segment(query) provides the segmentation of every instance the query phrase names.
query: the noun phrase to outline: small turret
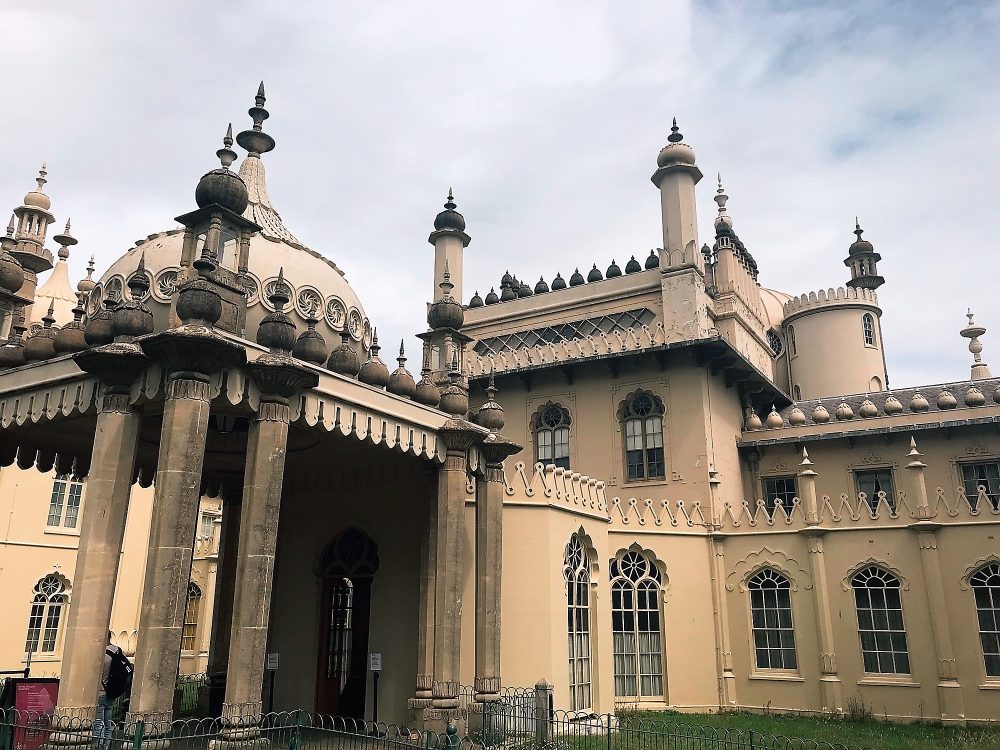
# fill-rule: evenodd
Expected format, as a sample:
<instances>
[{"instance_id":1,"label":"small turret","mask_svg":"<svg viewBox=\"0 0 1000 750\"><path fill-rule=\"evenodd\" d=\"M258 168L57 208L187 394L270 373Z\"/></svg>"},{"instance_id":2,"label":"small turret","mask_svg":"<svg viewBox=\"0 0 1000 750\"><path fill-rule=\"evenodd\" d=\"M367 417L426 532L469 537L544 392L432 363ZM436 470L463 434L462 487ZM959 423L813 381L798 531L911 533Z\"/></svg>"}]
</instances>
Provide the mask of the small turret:
<instances>
[{"instance_id":1,"label":"small turret","mask_svg":"<svg viewBox=\"0 0 1000 750\"><path fill-rule=\"evenodd\" d=\"M855 241L851 244L848 256L843 263L851 269L852 279L846 283L848 287L855 288L876 289L885 283L885 279L877 273L877 262L882 258L874 249L872 243L862 238L863 232L856 217Z\"/></svg>"},{"instance_id":2,"label":"small turret","mask_svg":"<svg viewBox=\"0 0 1000 750\"><path fill-rule=\"evenodd\" d=\"M970 340L968 348L975 358L971 368L971 381L987 379L992 377L989 367L981 358L983 346L979 338L985 334L987 329L983 326L975 324L974 315L970 308L967 313L968 323L960 332L961 336Z\"/></svg>"},{"instance_id":3,"label":"small turret","mask_svg":"<svg viewBox=\"0 0 1000 750\"><path fill-rule=\"evenodd\" d=\"M455 298L462 299L462 286L464 250L472 240L466 232L466 223L462 214L457 211L457 205L454 200L453 192L450 187L443 210L434 219L434 228L427 241L435 247L434 274L435 286L432 301L439 301L443 295L437 282L442 276L446 268L450 268Z\"/></svg>"}]
</instances>

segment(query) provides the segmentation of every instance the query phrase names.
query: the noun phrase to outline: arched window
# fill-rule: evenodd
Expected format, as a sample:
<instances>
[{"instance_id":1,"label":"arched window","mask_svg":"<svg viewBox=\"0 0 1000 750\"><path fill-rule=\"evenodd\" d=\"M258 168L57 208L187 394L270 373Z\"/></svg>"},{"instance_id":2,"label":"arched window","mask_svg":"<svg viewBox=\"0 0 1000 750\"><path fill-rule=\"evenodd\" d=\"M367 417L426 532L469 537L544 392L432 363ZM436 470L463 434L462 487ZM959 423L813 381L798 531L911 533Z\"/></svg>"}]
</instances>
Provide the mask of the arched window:
<instances>
[{"instance_id":1,"label":"arched window","mask_svg":"<svg viewBox=\"0 0 1000 750\"><path fill-rule=\"evenodd\" d=\"M788 348L790 356L796 356L797 350L794 326L788 324L787 329Z\"/></svg>"},{"instance_id":2,"label":"arched window","mask_svg":"<svg viewBox=\"0 0 1000 750\"><path fill-rule=\"evenodd\" d=\"M182 650L193 651L197 649L197 635L202 594L201 588L195 582L191 581L188 588L184 620L182 632L181 645Z\"/></svg>"},{"instance_id":3,"label":"arched window","mask_svg":"<svg viewBox=\"0 0 1000 750\"><path fill-rule=\"evenodd\" d=\"M873 315L866 313L862 317L864 340L865 346L872 347L876 347L875 332L875 324Z\"/></svg>"},{"instance_id":4,"label":"arched window","mask_svg":"<svg viewBox=\"0 0 1000 750\"><path fill-rule=\"evenodd\" d=\"M774 329L767 330L767 340L774 356L775 357L779 357L783 351L783 346L782 339Z\"/></svg>"},{"instance_id":5,"label":"arched window","mask_svg":"<svg viewBox=\"0 0 1000 750\"><path fill-rule=\"evenodd\" d=\"M906 634L903 619L900 591L901 586L898 578L882 568L873 565L864 568L852 577L851 583L855 596L859 632L865 672L883 674L910 674Z\"/></svg>"},{"instance_id":6,"label":"arched window","mask_svg":"<svg viewBox=\"0 0 1000 750\"><path fill-rule=\"evenodd\" d=\"M1000 677L1000 563L992 562L978 569L969 579L974 595L979 626L980 638L987 677Z\"/></svg>"},{"instance_id":7,"label":"arched window","mask_svg":"<svg viewBox=\"0 0 1000 750\"><path fill-rule=\"evenodd\" d=\"M536 442L536 461L545 464L551 464L566 469L570 467L569 456L569 427L571 423L571 417L568 411L559 404L548 404L537 413L534 426Z\"/></svg>"},{"instance_id":8,"label":"arched window","mask_svg":"<svg viewBox=\"0 0 1000 750\"><path fill-rule=\"evenodd\" d=\"M790 580L774 569L764 568L753 575L746 583L750 596L752 634L754 646L756 668L760 670L769 669L779 669L792 670L797 669L794 632L790 599Z\"/></svg>"},{"instance_id":9,"label":"arched window","mask_svg":"<svg viewBox=\"0 0 1000 750\"><path fill-rule=\"evenodd\" d=\"M29 619L25 649L26 653L52 653L56 651L61 623L68 593L65 580L56 574L49 574L39 581L33 589L34 594Z\"/></svg>"},{"instance_id":10,"label":"arched window","mask_svg":"<svg viewBox=\"0 0 1000 750\"><path fill-rule=\"evenodd\" d=\"M663 647L659 600L661 575L655 564L645 555L633 549L619 553L610 563L615 693L616 697L637 698L663 698Z\"/></svg>"},{"instance_id":11,"label":"arched window","mask_svg":"<svg viewBox=\"0 0 1000 750\"><path fill-rule=\"evenodd\" d=\"M663 418L665 411L662 399L647 391L638 391L627 398L620 406L618 416L622 425L628 481L647 479L665 478L665 471L663 431Z\"/></svg>"},{"instance_id":12,"label":"arched window","mask_svg":"<svg viewBox=\"0 0 1000 750\"><path fill-rule=\"evenodd\" d=\"M802 400L801 390L800 385L794 385L793 390L793 398L797 401Z\"/></svg>"},{"instance_id":13,"label":"arched window","mask_svg":"<svg viewBox=\"0 0 1000 750\"><path fill-rule=\"evenodd\" d=\"M565 549L563 567L567 598L567 624L569 671L570 710L578 711L591 708L591 668L589 588L590 584L590 563L589 556L578 534L574 533Z\"/></svg>"}]
</instances>

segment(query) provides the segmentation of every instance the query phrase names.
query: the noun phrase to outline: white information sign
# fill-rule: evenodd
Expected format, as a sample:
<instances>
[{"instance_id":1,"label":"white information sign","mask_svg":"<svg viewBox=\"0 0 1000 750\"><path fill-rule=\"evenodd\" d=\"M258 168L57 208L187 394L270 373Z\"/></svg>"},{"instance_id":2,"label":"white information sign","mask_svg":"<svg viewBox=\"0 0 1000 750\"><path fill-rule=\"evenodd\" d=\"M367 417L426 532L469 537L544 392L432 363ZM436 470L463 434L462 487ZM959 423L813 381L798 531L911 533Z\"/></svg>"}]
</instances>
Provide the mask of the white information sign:
<instances>
[{"instance_id":1,"label":"white information sign","mask_svg":"<svg viewBox=\"0 0 1000 750\"><path fill-rule=\"evenodd\" d=\"M369 669L373 672L382 672L382 654L379 652L369 653Z\"/></svg>"},{"instance_id":2,"label":"white information sign","mask_svg":"<svg viewBox=\"0 0 1000 750\"><path fill-rule=\"evenodd\" d=\"M266 669L271 671L275 671L278 669L279 659L279 653L267 653L266 656Z\"/></svg>"}]
</instances>

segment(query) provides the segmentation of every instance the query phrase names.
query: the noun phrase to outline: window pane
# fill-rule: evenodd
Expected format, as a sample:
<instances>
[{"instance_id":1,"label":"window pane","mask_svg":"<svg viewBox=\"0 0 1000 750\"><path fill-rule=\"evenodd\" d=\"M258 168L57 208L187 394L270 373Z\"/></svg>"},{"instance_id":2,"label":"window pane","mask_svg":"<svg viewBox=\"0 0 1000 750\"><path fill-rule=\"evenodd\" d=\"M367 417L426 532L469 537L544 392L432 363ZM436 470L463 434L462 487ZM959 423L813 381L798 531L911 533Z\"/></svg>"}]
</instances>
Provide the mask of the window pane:
<instances>
[{"instance_id":1,"label":"window pane","mask_svg":"<svg viewBox=\"0 0 1000 750\"><path fill-rule=\"evenodd\" d=\"M882 569L872 566L857 573L852 580L855 593L860 643L866 672L907 674L910 670L898 579Z\"/></svg>"},{"instance_id":2,"label":"window pane","mask_svg":"<svg viewBox=\"0 0 1000 750\"><path fill-rule=\"evenodd\" d=\"M61 479L54 480L47 520L47 526L60 526L67 484L67 482Z\"/></svg>"},{"instance_id":3,"label":"window pane","mask_svg":"<svg viewBox=\"0 0 1000 750\"><path fill-rule=\"evenodd\" d=\"M75 481L70 483L67 500L63 527L74 530L77 526L83 486L82 482Z\"/></svg>"}]
</instances>

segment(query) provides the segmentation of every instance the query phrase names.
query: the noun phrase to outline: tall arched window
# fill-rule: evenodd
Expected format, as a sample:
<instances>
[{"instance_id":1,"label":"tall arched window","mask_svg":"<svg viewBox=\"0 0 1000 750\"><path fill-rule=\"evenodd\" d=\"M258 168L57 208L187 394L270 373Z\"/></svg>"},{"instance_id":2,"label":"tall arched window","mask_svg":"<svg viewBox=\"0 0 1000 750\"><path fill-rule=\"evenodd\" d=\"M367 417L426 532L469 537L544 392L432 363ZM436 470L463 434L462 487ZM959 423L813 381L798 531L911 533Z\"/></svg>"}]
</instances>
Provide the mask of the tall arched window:
<instances>
[{"instance_id":1,"label":"tall arched window","mask_svg":"<svg viewBox=\"0 0 1000 750\"><path fill-rule=\"evenodd\" d=\"M797 350L794 326L788 324L787 329L788 347L790 356L796 356Z\"/></svg>"},{"instance_id":2,"label":"tall arched window","mask_svg":"<svg viewBox=\"0 0 1000 750\"><path fill-rule=\"evenodd\" d=\"M612 602L612 613L615 697L640 698L663 698L663 647L659 599L661 575L654 563L644 554L635 550L628 550L619 553L610 563Z\"/></svg>"},{"instance_id":3,"label":"tall arched window","mask_svg":"<svg viewBox=\"0 0 1000 750\"><path fill-rule=\"evenodd\" d=\"M34 594L29 619L25 649L26 653L55 653L59 638L59 632L68 593L65 580L56 574L49 574L39 581L32 590Z\"/></svg>"},{"instance_id":4,"label":"tall arched window","mask_svg":"<svg viewBox=\"0 0 1000 750\"><path fill-rule=\"evenodd\" d=\"M864 339L865 346L872 347L876 347L875 330L875 324L873 315L869 313L865 313L862 318Z\"/></svg>"},{"instance_id":5,"label":"tall arched window","mask_svg":"<svg viewBox=\"0 0 1000 750\"><path fill-rule=\"evenodd\" d=\"M569 456L569 444L571 417L568 411L560 405L549 403L537 413L534 426L536 442L536 461L545 464L551 464L566 469L570 467Z\"/></svg>"},{"instance_id":6,"label":"tall arched window","mask_svg":"<svg viewBox=\"0 0 1000 750\"><path fill-rule=\"evenodd\" d=\"M589 597L590 575L590 562L588 553L579 535L574 533L565 549L563 567L567 598L567 627L568 645L570 709L577 711L590 709L592 701L591 694L590 602Z\"/></svg>"},{"instance_id":7,"label":"tall arched window","mask_svg":"<svg viewBox=\"0 0 1000 750\"><path fill-rule=\"evenodd\" d=\"M201 588L193 581L189 581L184 620L182 632L181 645L182 650L193 651L197 649L197 635L202 594Z\"/></svg>"},{"instance_id":8,"label":"tall arched window","mask_svg":"<svg viewBox=\"0 0 1000 750\"><path fill-rule=\"evenodd\" d=\"M980 568L970 576L969 581L974 593L982 649L987 677L1000 677L1000 563L992 562Z\"/></svg>"},{"instance_id":9,"label":"tall arched window","mask_svg":"<svg viewBox=\"0 0 1000 750\"><path fill-rule=\"evenodd\" d=\"M748 579L747 586L750 596L752 633L755 656L755 665L758 670L771 669L797 670L794 631L790 598L790 582L787 577L770 568L764 568Z\"/></svg>"},{"instance_id":10,"label":"tall arched window","mask_svg":"<svg viewBox=\"0 0 1000 750\"><path fill-rule=\"evenodd\" d=\"M626 399L620 406L618 416L622 425L628 481L647 479L665 478L665 470L663 428L663 418L665 411L662 399L649 391L637 391Z\"/></svg>"},{"instance_id":11,"label":"tall arched window","mask_svg":"<svg viewBox=\"0 0 1000 750\"><path fill-rule=\"evenodd\" d=\"M903 619L900 591L901 587L899 579L891 573L877 566L872 565L862 569L850 579L855 596L859 632L865 672L883 674L910 674L906 634Z\"/></svg>"}]
</instances>

